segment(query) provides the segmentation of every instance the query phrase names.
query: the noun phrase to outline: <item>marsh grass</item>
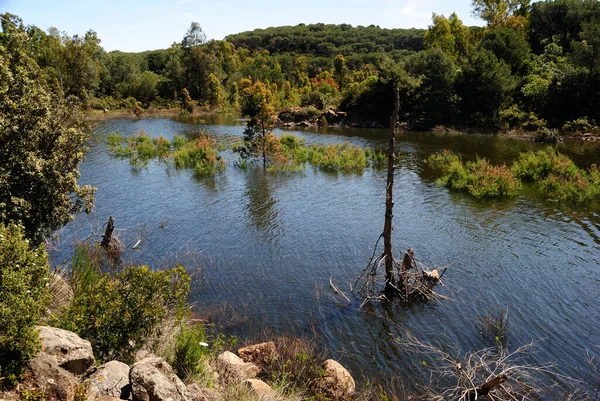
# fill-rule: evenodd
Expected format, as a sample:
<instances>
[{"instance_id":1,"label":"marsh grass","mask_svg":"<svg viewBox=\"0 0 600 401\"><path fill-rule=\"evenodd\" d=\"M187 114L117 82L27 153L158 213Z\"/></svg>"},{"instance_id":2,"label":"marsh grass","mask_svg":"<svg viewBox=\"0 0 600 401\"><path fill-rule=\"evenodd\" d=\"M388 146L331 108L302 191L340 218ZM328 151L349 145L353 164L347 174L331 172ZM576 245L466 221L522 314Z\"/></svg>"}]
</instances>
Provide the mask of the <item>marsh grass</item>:
<instances>
[{"instance_id":1,"label":"marsh grass","mask_svg":"<svg viewBox=\"0 0 600 401\"><path fill-rule=\"evenodd\" d=\"M567 156L557 152L550 147L536 152L521 153L518 160L514 162L511 170L514 175L525 181L537 184L538 189L547 199L577 203L585 203L600 199L600 172L595 164L586 170L579 167Z\"/></svg>"},{"instance_id":2,"label":"marsh grass","mask_svg":"<svg viewBox=\"0 0 600 401\"><path fill-rule=\"evenodd\" d=\"M512 175L511 170L505 165L497 166L491 165L487 159L478 158L474 161L464 163L459 156L444 149L443 152L430 156L427 162L431 167L442 171L443 175L437 182L452 189L467 192L471 195L477 198L490 198L511 197L516 195L521 186L520 181Z\"/></svg>"},{"instance_id":3,"label":"marsh grass","mask_svg":"<svg viewBox=\"0 0 600 401\"><path fill-rule=\"evenodd\" d=\"M509 325L508 311L503 310L502 308L498 308L496 311L483 314L477 317L478 329L482 337L498 347L507 347L509 338L508 323Z\"/></svg>"},{"instance_id":4,"label":"marsh grass","mask_svg":"<svg viewBox=\"0 0 600 401\"><path fill-rule=\"evenodd\" d=\"M194 170L194 174L198 177L205 176L211 176L225 169L226 164L219 155L219 147L216 141L207 134L201 134L199 138L187 141L183 136L176 135L172 142L162 136L158 138L151 138L141 129L138 133L126 139L118 132L110 134L106 140L110 151L115 157L128 158L133 171L137 171L148 166L149 161L156 158L168 164L174 164L176 168L189 168Z\"/></svg>"},{"instance_id":5,"label":"marsh grass","mask_svg":"<svg viewBox=\"0 0 600 401\"><path fill-rule=\"evenodd\" d=\"M350 144L346 142L341 144L322 145L314 144L307 146L304 139L290 134L285 134L281 136L280 143L281 151L286 158L286 163L298 165L310 164L318 169L325 171L335 172L339 171L349 173L354 172L361 173L368 165L379 166L387 160L386 155L380 152Z\"/></svg>"},{"instance_id":6,"label":"marsh grass","mask_svg":"<svg viewBox=\"0 0 600 401\"><path fill-rule=\"evenodd\" d=\"M550 147L536 152L523 152L509 169L506 165L496 166L492 165L485 159L477 158L476 161L463 162L459 156L447 150L430 156L427 161L430 167L442 171L442 176L437 182L452 189L464 191L478 198L489 198L510 197L516 195L522 187L522 181L532 184L546 199L554 201L561 201L579 204L598 202L600 198L600 172L595 164L586 170L579 167L567 156L557 152Z\"/></svg>"}]
</instances>

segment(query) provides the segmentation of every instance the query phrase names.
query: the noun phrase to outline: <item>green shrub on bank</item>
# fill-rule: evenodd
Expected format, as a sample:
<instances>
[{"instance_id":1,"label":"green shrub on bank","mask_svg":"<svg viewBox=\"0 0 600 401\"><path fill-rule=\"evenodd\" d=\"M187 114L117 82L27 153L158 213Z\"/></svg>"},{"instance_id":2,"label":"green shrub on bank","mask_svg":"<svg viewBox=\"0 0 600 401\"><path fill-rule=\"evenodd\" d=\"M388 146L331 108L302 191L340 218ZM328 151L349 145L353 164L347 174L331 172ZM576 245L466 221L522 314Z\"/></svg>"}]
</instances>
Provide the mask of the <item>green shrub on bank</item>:
<instances>
[{"instance_id":1,"label":"green shrub on bank","mask_svg":"<svg viewBox=\"0 0 600 401\"><path fill-rule=\"evenodd\" d=\"M91 259L89 249L81 247L76 250L73 262L73 276L74 298L69 307L64 310L54 323L60 327L74 332L91 342L96 358L101 362L117 359L127 363L133 360L134 355L154 332L166 317L185 307L185 303L190 287L190 278L183 267L179 266L170 270L152 271L146 266L128 267L113 275L101 273Z\"/></svg>"},{"instance_id":2,"label":"green shrub on bank","mask_svg":"<svg viewBox=\"0 0 600 401\"><path fill-rule=\"evenodd\" d=\"M428 160L428 164L434 168L442 170L443 176L437 181L441 184L455 190L465 191L478 198L510 197L516 195L517 191L520 187L520 181L513 176L510 170L506 165L498 166L493 166L486 159L478 158L474 161L463 163L460 157L448 151L442 151L444 152L432 155Z\"/></svg>"},{"instance_id":3,"label":"green shrub on bank","mask_svg":"<svg viewBox=\"0 0 600 401\"><path fill-rule=\"evenodd\" d=\"M43 248L32 249L24 235L22 227L12 224L6 226L0 223L0 387L13 385L20 378L25 363L37 353L40 347L39 337L35 326L45 310L49 300L48 281L49 273L47 255Z\"/></svg>"}]
</instances>

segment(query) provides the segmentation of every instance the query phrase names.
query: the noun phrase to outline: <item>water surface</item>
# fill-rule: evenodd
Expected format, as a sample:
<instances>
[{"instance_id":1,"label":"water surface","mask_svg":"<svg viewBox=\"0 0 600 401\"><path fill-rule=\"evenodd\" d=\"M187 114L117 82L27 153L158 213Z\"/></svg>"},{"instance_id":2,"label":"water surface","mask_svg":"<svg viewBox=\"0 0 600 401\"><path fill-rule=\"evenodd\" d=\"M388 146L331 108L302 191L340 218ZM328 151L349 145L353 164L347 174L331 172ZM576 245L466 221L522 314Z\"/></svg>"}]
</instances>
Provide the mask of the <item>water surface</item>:
<instances>
[{"instance_id":1,"label":"water surface","mask_svg":"<svg viewBox=\"0 0 600 401\"><path fill-rule=\"evenodd\" d=\"M191 170L177 170L156 162L134 173L127 161L109 156L104 137L117 130L127 136L142 129L151 136L197 135L203 129L224 143L243 134L241 124L215 125L164 119L115 119L98 123L89 153L82 165L80 182L97 187L95 214L79 217L62 231L52 258L56 264L69 259L73 242L102 231L102 225L112 214L122 240L128 248L140 241L140 251L127 251L125 258L157 268L170 266L178 260L201 268L194 277L191 300L199 314L219 321L232 333L250 337L266 330L273 335L316 335L320 345L358 377L413 379L423 374L415 357L398 346L397 340L406 329L423 340L450 339L465 350L486 346L477 331L477 316L503 308L509 312L509 347L536 341L535 363L557 361L559 372L580 377L591 387L597 380L585 364L586 352L600 358L600 219L599 212L546 202L527 192L513 200L479 201L439 186L422 160L432 153L448 147L468 159L483 155L495 163L510 162L522 151L534 148L533 144L492 137L407 133L398 138L397 147L400 157L395 175L394 249L398 256L410 246L419 260L430 266L450 266L445 276L446 287L438 290L450 299L426 304L385 308L375 305L358 310L362 299L354 298L350 306L329 290L329 278L346 293L368 261L383 226L386 171L368 168L361 174L324 173L308 167L304 173L288 175L264 174L260 168L240 169L234 166L237 156L226 151L227 171L215 178L195 179ZM386 149L386 130L333 130L328 133L298 132L309 143L348 142L377 149ZM600 148L567 143L560 148L583 167L600 159Z\"/></svg>"}]
</instances>

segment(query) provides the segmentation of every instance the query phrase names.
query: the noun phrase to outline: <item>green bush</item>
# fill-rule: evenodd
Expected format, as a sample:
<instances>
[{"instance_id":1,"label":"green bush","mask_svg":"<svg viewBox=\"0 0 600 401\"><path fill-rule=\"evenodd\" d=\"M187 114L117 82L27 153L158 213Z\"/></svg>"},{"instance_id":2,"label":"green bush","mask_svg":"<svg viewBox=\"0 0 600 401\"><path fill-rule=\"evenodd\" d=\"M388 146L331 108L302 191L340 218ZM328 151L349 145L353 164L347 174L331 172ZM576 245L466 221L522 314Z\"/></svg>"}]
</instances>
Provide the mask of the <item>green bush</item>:
<instances>
[{"instance_id":1,"label":"green bush","mask_svg":"<svg viewBox=\"0 0 600 401\"><path fill-rule=\"evenodd\" d=\"M208 340L203 323L196 323L191 325L183 324L179 332L176 337L173 354L170 363L173 367L180 378L185 381L191 380L205 384L209 384L211 379L210 372L205 362L209 353Z\"/></svg>"},{"instance_id":2,"label":"green bush","mask_svg":"<svg viewBox=\"0 0 600 401\"><path fill-rule=\"evenodd\" d=\"M96 357L101 362L117 359L126 362L132 362L135 353L154 332L166 317L185 307L186 298L190 288L190 278L183 267L179 266L171 270L157 271L150 271L147 266L128 267L112 276L106 273L101 273L91 259L89 249L79 248L76 252L73 261L74 298L71 304L57 319L56 324L65 329L70 330L90 341Z\"/></svg>"},{"instance_id":3,"label":"green bush","mask_svg":"<svg viewBox=\"0 0 600 401\"><path fill-rule=\"evenodd\" d=\"M441 184L455 190L464 191L478 198L510 197L516 195L517 191L521 185L520 181L513 176L510 169L506 165L498 166L493 166L485 159L478 158L474 161L463 163L460 157L448 151L432 155L428 160L428 164L432 167L443 171L443 176L437 181Z\"/></svg>"},{"instance_id":4,"label":"green bush","mask_svg":"<svg viewBox=\"0 0 600 401\"><path fill-rule=\"evenodd\" d=\"M45 310L49 300L48 281L48 265L47 254L43 248L32 249L24 235L23 228L11 223L7 226L0 223L0 388L4 385L12 385L21 375L25 362L35 356L40 347L38 333L35 326Z\"/></svg>"}]
</instances>

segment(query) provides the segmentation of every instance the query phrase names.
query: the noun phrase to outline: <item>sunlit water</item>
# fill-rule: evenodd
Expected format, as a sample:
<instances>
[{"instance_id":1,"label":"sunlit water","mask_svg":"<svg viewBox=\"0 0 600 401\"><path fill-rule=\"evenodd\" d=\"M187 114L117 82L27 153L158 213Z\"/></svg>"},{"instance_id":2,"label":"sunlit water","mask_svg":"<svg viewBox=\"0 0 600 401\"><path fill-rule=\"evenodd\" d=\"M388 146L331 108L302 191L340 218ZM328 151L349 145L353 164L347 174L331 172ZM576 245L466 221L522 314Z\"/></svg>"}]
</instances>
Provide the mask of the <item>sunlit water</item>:
<instances>
[{"instance_id":1,"label":"sunlit water","mask_svg":"<svg viewBox=\"0 0 600 401\"><path fill-rule=\"evenodd\" d=\"M195 270L191 298L199 315L219 321L230 333L245 336L296 334L315 337L330 356L341 361L356 377L418 381L423 373L417 357L400 347L397 341L406 330L423 340L455 343L465 351L488 346L478 333L477 317L503 308L509 314L509 348L536 341L534 363L557 362L559 372L583 379L587 388L598 382L585 360L587 354L600 358L600 214L546 202L527 194L510 201L479 201L439 186L423 161L430 154L447 147L467 158L484 155L496 163L512 161L520 151L532 148L532 144L481 136L470 137L428 134L403 134L396 143L400 156L396 172L394 235L395 252L399 258L405 249L412 246L418 259L429 266L450 266L444 277L446 287L437 290L449 300L408 306L396 305L386 309L377 304L358 310L362 300L350 293L350 288L367 263L383 227L385 171L368 168L361 174L331 174L308 168L301 174L283 175L264 174L260 168L239 169L235 165L237 156L229 151L224 153L229 165L224 173L214 178L195 179L191 170L176 170L154 161L136 174L127 161L110 157L104 138L116 129L127 136L142 129L151 136L194 135L205 129L222 142L242 135L241 125L207 125L164 119L117 119L98 123L89 153L81 167L81 182L97 187L95 214L78 217L62 231L52 256L54 264L69 260L73 242L102 232L102 225L112 214L122 241L130 248L139 241L139 251L127 251L125 259L159 268L182 261ZM383 130L331 130L327 133L295 132L309 143L347 142L384 150L387 132ZM560 148L583 166L600 159L600 147L571 144ZM329 289L329 278L353 299L350 305Z\"/></svg>"}]
</instances>

